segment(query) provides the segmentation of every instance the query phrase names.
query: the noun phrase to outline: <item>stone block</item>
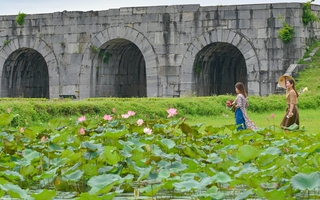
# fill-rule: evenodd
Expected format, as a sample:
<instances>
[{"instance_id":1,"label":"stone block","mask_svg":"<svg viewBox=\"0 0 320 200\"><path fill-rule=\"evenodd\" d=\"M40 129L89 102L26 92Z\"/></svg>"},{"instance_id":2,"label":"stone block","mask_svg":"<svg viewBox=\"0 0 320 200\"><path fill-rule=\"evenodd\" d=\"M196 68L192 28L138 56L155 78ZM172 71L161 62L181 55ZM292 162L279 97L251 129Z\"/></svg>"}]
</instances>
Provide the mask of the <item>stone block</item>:
<instances>
[{"instance_id":1,"label":"stone block","mask_svg":"<svg viewBox=\"0 0 320 200\"><path fill-rule=\"evenodd\" d=\"M143 21L142 16L143 15L125 15L123 18L123 22L126 23L141 23Z\"/></svg>"},{"instance_id":2,"label":"stone block","mask_svg":"<svg viewBox=\"0 0 320 200\"><path fill-rule=\"evenodd\" d=\"M259 95L261 94L260 89L260 82L256 81L248 81L247 85L248 84L247 88L248 86L248 95Z\"/></svg>"},{"instance_id":3,"label":"stone block","mask_svg":"<svg viewBox=\"0 0 320 200\"><path fill-rule=\"evenodd\" d=\"M159 20L159 14L155 13L147 13L143 15L142 16L142 22L145 23L154 22L158 22Z\"/></svg>"},{"instance_id":4,"label":"stone block","mask_svg":"<svg viewBox=\"0 0 320 200\"><path fill-rule=\"evenodd\" d=\"M134 7L133 10L133 14L136 15L137 14L141 15L142 14L146 14L147 12L147 7Z\"/></svg>"},{"instance_id":5,"label":"stone block","mask_svg":"<svg viewBox=\"0 0 320 200\"><path fill-rule=\"evenodd\" d=\"M133 8L131 7L123 7L119 9L121 10L120 11L119 15L132 15L133 13Z\"/></svg>"},{"instance_id":6,"label":"stone block","mask_svg":"<svg viewBox=\"0 0 320 200\"><path fill-rule=\"evenodd\" d=\"M252 19L252 14L251 16L250 10L239 10L238 15L239 19L242 20L247 20Z\"/></svg>"}]
</instances>

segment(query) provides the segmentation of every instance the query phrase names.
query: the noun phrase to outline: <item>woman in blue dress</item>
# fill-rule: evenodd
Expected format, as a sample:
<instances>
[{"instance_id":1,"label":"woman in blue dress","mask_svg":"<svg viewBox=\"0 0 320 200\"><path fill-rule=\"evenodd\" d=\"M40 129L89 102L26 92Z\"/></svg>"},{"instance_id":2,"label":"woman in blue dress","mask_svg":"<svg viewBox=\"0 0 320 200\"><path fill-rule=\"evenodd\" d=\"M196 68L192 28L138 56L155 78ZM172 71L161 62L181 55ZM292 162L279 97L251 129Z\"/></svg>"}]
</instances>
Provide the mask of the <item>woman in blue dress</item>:
<instances>
[{"instance_id":1,"label":"woman in blue dress","mask_svg":"<svg viewBox=\"0 0 320 200\"><path fill-rule=\"evenodd\" d=\"M247 98L247 94L244 86L243 83L239 82L235 84L235 90L237 94L236 100L235 101L236 107L235 114L235 118L237 127L237 131L246 129L257 130L258 128L249 118L247 114L246 109L247 108L249 104Z\"/></svg>"}]
</instances>

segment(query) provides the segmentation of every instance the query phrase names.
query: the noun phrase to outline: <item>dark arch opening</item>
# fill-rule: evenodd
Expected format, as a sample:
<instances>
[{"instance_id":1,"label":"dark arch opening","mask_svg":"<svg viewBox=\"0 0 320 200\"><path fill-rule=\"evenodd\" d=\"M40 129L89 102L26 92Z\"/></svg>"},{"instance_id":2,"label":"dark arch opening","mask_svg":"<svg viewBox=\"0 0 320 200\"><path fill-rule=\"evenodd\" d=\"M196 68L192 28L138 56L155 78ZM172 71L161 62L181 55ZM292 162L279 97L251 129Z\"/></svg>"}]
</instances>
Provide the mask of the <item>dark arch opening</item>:
<instances>
[{"instance_id":1,"label":"dark arch opening","mask_svg":"<svg viewBox=\"0 0 320 200\"><path fill-rule=\"evenodd\" d=\"M93 62L93 68L92 79L94 88L92 88L93 93L90 95L96 97L146 97L146 67L144 58L139 48L135 44L128 40L122 39L113 39L104 44L99 50Z\"/></svg>"},{"instance_id":2,"label":"dark arch opening","mask_svg":"<svg viewBox=\"0 0 320 200\"><path fill-rule=\"evenodd\" d=\"M206 46L199 52L197 53L193 67L194 71L194 75L195 81L194 90L198 96L207 96L214 95L231 94L235 93L234 85L238 82L243 82L247 88L247 70L245 60L241 52L236 47L231 44L227 43L217 42L219 43L213 43Z\"/></svg>"},{"instance_id":3,"label":"dark arch opening","mask_svg":"<svg viewBox=\"0 0 320 200\"><path fill-rule=\"evenodd\" d=\"M9 55L4 64L2 73L1 94L2 97L14 97L37 98L49 98L49 82L48 67L46 62L41 54L35 50L28 48L22 48L15 51Z\"/></svg>"}]
</instances>

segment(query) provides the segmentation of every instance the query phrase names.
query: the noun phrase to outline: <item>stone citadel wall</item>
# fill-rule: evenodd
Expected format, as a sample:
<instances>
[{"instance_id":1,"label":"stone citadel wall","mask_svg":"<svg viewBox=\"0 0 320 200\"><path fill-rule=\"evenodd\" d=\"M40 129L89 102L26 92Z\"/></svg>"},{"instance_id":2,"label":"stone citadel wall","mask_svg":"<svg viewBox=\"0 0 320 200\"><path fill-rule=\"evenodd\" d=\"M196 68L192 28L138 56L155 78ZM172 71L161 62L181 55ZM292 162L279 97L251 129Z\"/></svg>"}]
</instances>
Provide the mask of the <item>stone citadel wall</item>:
<instances>
[{"instance_id":1,"label":"stone citadel wall","mask_svg":"<svg viewBox=\"0 0 320 200\"><path fill-rule=\"evenodd\" d=\"M57 98L61 95L75 95L80 99L91 97L178 97L192 93L202 96L217 94L234 93L234 84L239 81L244 82L248 89L248 93L254 95L267 95L275 92L278 77L282 75L291 64L296 62L303 56L310 41L319 37L319 23L312 23L306 26L302 22L303 3L279 3L275 4L263 4L220 6L181 5L142 7L131 7L98 11L80 12L80 11L27 15L24 24L20 27L15 20L16 16L0 16L0 70L1 74L0 87L0 97L34 97ZM292 43L284 44L278 37L278 32L283 26L278 17L280 13L286 22L294 28L295 32ZM320 5L312 5L312 12L319 15Z\"/></svg>"}]
</instances>

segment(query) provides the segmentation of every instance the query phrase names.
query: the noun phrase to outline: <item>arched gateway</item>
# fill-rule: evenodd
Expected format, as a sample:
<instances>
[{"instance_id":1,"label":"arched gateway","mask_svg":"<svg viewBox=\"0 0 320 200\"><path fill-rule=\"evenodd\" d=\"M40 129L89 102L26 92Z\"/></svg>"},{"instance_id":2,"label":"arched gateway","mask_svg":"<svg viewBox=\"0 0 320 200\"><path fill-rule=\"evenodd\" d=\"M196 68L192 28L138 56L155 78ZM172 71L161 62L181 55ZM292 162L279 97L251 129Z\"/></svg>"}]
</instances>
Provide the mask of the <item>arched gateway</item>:
<instances>
[{"instance_id":1,"label":"arched gateway","mask_svg":"<svg viewBox=\"0 0 320 200\"><path fill-rule=\"evenodd\" d=\"M234 86L236 82L242 82L248 87L250 94L260 94L259 87L251 87L253 84L259 86L259 83L256 78L259 74L259 64L256 53L251 43L242 35L229 30L213 30L202 35L195 39L188 48L183 60L181 70L181 93L196 92L197 95L202 96L217 95L230 93L234 93Z\"/></svg>"},{"instance_id":2,"label":"arched gateway","mask_svg":"<svg viewBox=\"0 0 320 200\"><path fill-rule=\"evenodd\" d=\"M90 84L90 97L135 97L158 96L158 78L157 69L158 61L157 56L152 46L146 37L138 31L129 27L111 27L100 32L93 37L84 54L81 67L82 72L80 78L81 88L86 87ZM79 94L83 98L88 97L89 96Z\"/></svg>"},{"instance_id":3,"label":"arched gateway","mask_svg":"<svg viewBox=\"0 0 320 200\"><path fill-rule=\"evenodd\" d=\"M41 98L51 98L59 95L59 89L60 85L59 76L59 70L56 58L52 50L49 45L39 38L33 37L17 37L11 41L1 49L0 53L1 57L0 56L1 88L1 97L18 97Z\"/></svg>"}]
</instances>

